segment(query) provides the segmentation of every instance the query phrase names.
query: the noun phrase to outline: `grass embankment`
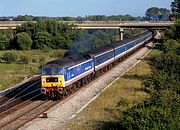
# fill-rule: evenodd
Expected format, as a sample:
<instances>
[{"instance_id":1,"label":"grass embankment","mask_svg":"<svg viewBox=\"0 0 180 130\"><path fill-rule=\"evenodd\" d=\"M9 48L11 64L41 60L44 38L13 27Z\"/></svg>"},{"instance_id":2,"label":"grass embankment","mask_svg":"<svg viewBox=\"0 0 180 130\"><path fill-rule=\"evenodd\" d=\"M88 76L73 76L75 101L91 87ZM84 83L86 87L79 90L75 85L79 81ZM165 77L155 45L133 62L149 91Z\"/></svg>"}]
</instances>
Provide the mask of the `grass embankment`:
<instances>
[{"instance_id":1,"label":"grass embankment","mask_svg":"<svg viewBox=\"0 0 180 130\"><path fill-rule=\"evenodd\" d=\"M63 50L57 50L43 51L37 50L25 51L21 51L12 50L8 51L0 51L0 57L2 57L4 53L9 52L10 52L19 56L16 62L9 64L5 63L4 61L0 59L0 90L6 89L7 88L20 82L24 79L33 75L41 73L40 72L40 68L41 66L49 61L62 57L65 51ZM23 56L28 57L28 62L25 64L20 62L20 57Z\"/></svg>"},{"instance_id":2,"label":"grass embankment","mask_svg":"<svg viewBox=\"0 0 180 130\"><path fill-rule=\"evenodd\" d=\"M68 124L67 129L76 130L92 129L96 129L101 128L102 124L106 122L116 121L120 115L122 110L124 110L133 106L141 102L144 98L148 96L148 94L147 93L143 91L143 84L142 86L143 81L151 72L150 66L149 65L146 59L144 59L124 75L105 91L94 101L82 112L74 119ZM153 55L160 52L159 51L155 50L154 50L150 52L148 56Z\"/></svg>"}]
</instances>

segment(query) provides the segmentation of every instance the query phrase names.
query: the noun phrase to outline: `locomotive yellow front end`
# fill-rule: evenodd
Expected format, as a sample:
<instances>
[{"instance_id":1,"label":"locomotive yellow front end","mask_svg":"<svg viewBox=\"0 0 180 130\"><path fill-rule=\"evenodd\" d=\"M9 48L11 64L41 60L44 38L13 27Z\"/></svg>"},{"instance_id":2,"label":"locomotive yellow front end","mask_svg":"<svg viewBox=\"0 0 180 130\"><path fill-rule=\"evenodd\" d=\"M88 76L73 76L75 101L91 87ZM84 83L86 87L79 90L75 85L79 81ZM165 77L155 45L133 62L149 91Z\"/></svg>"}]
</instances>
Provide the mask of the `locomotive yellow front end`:
<instances>
[{"instance_id":1,"label":"locomotive yellow front end","mask_svg":"<svg viewBox=\"0 0 180 130\"><path fill-rule=\"evenodd\" d=\"M41 87L41 92L47 96L48 97L54 97L52 98L60 96L63 92L63 90L65 86L65 82L63 73L63 69L61 68L42 68L41 75L41 83L42 89Z\"/></svg>"},{"instance_id":2,"label":"locomotive yellow front end","mask_svg":"<svg viewBox=\"0 0 180 130\"><path fill-rule=\"evenodd\" d=\"M43 88L48 88L59 87L57 88L65 87L64 80L64 76L58 76L60 75L56 76L41 76L41 83Z\"/></svg>"}]
</instances>

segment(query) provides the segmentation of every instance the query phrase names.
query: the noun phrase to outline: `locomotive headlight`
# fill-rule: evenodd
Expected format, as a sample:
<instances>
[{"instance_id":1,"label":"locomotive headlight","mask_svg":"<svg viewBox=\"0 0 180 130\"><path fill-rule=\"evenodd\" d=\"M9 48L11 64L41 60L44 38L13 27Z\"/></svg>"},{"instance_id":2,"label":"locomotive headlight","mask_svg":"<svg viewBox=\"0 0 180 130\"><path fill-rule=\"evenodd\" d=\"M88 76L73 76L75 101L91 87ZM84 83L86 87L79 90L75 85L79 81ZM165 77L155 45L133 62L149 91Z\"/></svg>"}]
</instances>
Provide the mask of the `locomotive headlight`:
<instances>
[{"instance_id":1,"label":"locomotive headlight","mask_svg":"<svg viewBox=\"0 0 180 130\"><path fill-rule=\"evenodd\" d=\"M40 90L42 91L40 92L45 94L46 92L46 90L47 89L43 88Z\"/></svg>"},{"instance_id":2,"label":"locomotive headlight","mask_svg":"<svg viewBox=\"0 0 180 130\"><path fill-rule=\"evenodd\" d=\"M58 88L58 92L61 94L63 91L61 87L59 90Z\"/></svg>"}]
</instances>

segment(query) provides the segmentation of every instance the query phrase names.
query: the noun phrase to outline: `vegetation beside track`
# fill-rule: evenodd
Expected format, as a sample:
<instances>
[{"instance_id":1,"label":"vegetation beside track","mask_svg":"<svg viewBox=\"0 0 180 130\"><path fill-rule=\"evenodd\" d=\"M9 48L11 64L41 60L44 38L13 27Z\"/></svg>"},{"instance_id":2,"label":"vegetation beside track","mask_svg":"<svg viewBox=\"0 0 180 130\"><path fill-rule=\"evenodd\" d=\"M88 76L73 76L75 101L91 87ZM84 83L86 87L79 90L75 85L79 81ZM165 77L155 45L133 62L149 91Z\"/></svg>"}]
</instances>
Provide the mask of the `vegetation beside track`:
<instances>
[{"instance_id":1,"label":"vegetation beside track","mask_svg":"<svg viewBox=\"0 0 180 130\"><path fill-rule=\"evenodd\" d=\"M63 56L65 51L66 50L54 50L46 51L38 50L20 51L14 50L10 50L8 51L0 51L0 90L3 90L7 88L20 82L26 78L33 76L31 75L39 74L41 66L49 61L50 61ZM15 61L11 63L7 63L6 61L2 60L2 58L5 53L10 53L17 56Z\"/></svg>"},{"instance_id":2,"label":"vegetation beside track","mask_svg":"<svg viewBox=\"0 0 180 130\"><path fill-rule=\"evenodd\" d=\"M103 125L107 122L116 122L121 114L122 114L123 110L125 110L132 107L141 102L147 97L150 96L145 92L143 90L143 81L147 76L151 74L151 70L147 60L143 58L143 60L130 70L105 91L93 102L81 113L75 119L71 121L67 127L67 129L71 129L73 130L80 129L78 130L89 129L93 129L102 128ZM148 56L150 56L161 53L157 50L152 50Z\"/></svg>"}]
</instances>

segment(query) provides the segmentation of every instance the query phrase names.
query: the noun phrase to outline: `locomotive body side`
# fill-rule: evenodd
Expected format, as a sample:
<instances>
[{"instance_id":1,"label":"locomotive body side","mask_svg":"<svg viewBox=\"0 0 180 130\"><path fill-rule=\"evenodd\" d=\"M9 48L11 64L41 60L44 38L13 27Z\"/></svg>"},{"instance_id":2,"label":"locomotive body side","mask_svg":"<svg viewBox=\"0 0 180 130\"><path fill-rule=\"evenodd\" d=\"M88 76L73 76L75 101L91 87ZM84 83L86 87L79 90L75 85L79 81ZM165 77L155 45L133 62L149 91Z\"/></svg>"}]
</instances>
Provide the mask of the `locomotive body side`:
<instances>
[{"instance_id":1,"label":"locomotive body side","mask_svg":"<svg viewBox=\"0 0 180 130\"><path fill-rule=\"evenodd\" d=\"M94 67L93 63L93 59L90 59L86 61L71 67L66 68L66 72L64 78L65 76L65 86L71 85L73 83L86 76L94 72L94 68L93 65Z\"/></svg>"}]
</instances>

